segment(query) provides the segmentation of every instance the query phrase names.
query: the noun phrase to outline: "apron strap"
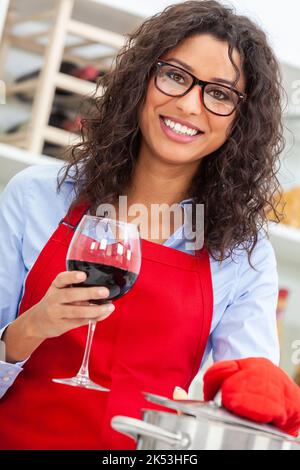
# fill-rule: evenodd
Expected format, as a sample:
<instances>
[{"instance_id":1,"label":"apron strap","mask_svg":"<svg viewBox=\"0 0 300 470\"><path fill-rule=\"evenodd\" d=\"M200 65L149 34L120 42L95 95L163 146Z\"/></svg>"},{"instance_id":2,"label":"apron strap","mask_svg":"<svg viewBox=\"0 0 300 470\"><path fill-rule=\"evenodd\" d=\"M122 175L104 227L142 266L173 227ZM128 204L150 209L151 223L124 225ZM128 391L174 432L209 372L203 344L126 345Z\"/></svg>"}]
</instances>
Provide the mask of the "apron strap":
<instances>
[{"instance_id":1,"label":"apron strap","mask_svg":"<svg viewBox=\"0 0 300 470\"><path fill-rule=\"evenodd\" d=\"M61 224L65 225L74 230L76 229L82 218L88 211L90 207L90 204L86 202L81 203L73 207L72 208L72 205L65 217L60 220L59 225Z\"/></svg>"}]
</instances>

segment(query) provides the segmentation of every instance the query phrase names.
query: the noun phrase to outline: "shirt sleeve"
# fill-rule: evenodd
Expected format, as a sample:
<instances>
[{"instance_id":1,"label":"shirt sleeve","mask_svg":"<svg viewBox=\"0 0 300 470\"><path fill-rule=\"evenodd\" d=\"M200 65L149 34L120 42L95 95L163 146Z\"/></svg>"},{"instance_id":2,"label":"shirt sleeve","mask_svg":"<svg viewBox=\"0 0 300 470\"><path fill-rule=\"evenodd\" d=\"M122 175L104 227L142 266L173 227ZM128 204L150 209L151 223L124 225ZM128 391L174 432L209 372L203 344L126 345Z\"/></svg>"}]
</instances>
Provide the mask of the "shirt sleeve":
<instances>
[{"instance_id":1,"label":"shirt sleeve","mask_svg":"<svg viewBox=\"0 0 300 470\"><path fill-rule=\"evenodd\" d=\"M278 280L277 265L274 251L270 241L266 238L260 237L251 257L251 262L255 270L249 265L247 254L243 254L237 274L235 293L231 302L227 307L220 321L212 333L210 339L214 362L231 359L237 359L251 357L265 357L278 366L280 359L280 352L276 318L276 311L278 299Z\"/></svg>"},{"instance_id":2,"label":"shirt sleeve","mask_svg":"<svg viewBox=\"0 0 300 470\"><path fill-rule=\"evenodd\" d=\"M26 221L26 217L25 210L26 206L24 193L22 189L23 185L23 179L17 174L8 184L1 196L0 203L0 257L1 261L0 266L0 340L5 329L16 317L20 298L22 294L22 288L26 273L22 255L22 246L23 232ZM20 363L12 364L0 361L0 398L4 395L7 390L12 384L20 372L25 361Z\"/></svg>"}]
</instances>

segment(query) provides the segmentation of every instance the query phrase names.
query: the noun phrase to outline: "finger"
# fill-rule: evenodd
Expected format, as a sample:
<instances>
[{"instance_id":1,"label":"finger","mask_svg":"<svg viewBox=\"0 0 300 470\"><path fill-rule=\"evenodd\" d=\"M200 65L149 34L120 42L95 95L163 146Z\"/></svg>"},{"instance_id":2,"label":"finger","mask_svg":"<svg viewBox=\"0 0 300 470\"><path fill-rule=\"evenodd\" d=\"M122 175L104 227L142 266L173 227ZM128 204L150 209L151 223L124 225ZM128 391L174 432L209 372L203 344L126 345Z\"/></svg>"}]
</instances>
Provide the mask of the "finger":
<instances>
[{"instance_id":1,"label":"finger","mask_svg":"<svg viewBox=\"0 0 300 470\"><path fill-rule=\"evenodd\" d=\"M173 400L187 400L189 399L188 395L186 391L180 387L179 388L178 386L174 388L173 395Z\"/></svg>"},{"instance_id":2,"label":"finger","mask_svg":"<svg viewBox=\"0 0 300 470\"><path fill-rule=\"evenodd\" d=\"M77 302L72 302L72 305L79 306L89 306L90 304L90 302L88 301L75 301Z\"/></svg>"},{"instance_id":3,"label":"finger","mask_svg":"<svg viewBox=\"0 0 300 470\"><path fill-rule=\"evenodd\" d=\"M68 304L80 301L80 302L84 301L105 299L109 296L110 292L106 287L74 287L62 289L59 291L57 299L59 303Z\"/></svg>"},{"instance_id":4,"label":"finger","mask_svg":"<svg viewBox=\"0 0 300 470\"><path fill-rule=\"evenodd\" d=\"M82 282L87 278L86 273L85 273L81 271L66 271L58 274L56 278L54 280L52 284L52 285L58 289L61 289L66 287L72 284L76 284Z\"/></svg>"},{"instance_id":5,"label":"finger","mask_svg":"<svg viewBox=\"0 0 300 470\"><path fill-rule=\"evenodd\" d=\"M99 303L94 302L91 300L89 301L79 301L73 302L69 304L65 304L67 305L82 306L90 306L101 305L101 303L97 304ZM110 302L105 302L105 304L108 303Z\"/></svg>"},{"instance_id":6,"label":"finger","mask_svg":"<svg viewBox=\"0 0 300 470\"><path fill-rule=\"evenodd\" d=\"M188 400L188 395L185 390L180 387L176 386L174 389L173 394L173 400ZM177 411L177 413L179 416L183 413L181 411Z\"/></svg>"},{"instance_id":7,"label":"finger","mask_svg":"<svg viewBox=\"0 0 300 470\"><path fill-rule=\"evenodd\" d=\"M63 319L93 319L98 317L100 318L105 315L110 314L114 311L115 307L112 303L107 304L98 306L92 305L84 307L85 306L71 306L67 305L63 307L63 311L61 317Z\"/></svg>"},{"instance_id":8,"label":"finger","mask_svg":"<svg viewBox=\"0 0 300 470\"><path fill-rule=\"evenodd\" d=\"M96 322L97 323L104 320L108 317L110 316L110 312L109 314L103 315L99 317L92 318L76 319L65 319L64 321L67 326L65 330L65 331L69 331L76 328L83 326L87 326L88 325L90 321Z\"/></svg>"},{"instance_id":9,"label":"finger","mask_svg":"<svg viewBox=\"0 0 300 470\"><path fill-rule=\"evenodd\" d=\"M91 301L75 301L77 302L73 302L69 304L66 305L82 306L98 305L102 305Z\"/></svg>"}]
</instances>

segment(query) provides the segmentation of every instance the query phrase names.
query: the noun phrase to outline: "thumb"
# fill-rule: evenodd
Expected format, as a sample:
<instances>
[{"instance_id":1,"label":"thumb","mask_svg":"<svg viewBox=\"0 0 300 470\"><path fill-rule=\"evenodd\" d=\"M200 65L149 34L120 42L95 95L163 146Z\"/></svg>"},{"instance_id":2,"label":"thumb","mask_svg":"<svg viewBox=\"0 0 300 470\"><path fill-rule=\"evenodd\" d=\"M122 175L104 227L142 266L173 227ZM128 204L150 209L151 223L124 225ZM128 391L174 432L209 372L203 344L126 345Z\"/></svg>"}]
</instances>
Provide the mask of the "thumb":
<instances>
[{"instance_id":1,"label":"thumb","mask_svg":"<svg viewBox=\"0 0 300 470\"><path fill-rule=\"evenodd\" d=\"M173 400L189 400L188 395L186 391L180 387L176 386L174 389L173 394Z\"/></svg>"},{"instance_id":2,"label":"thumb","mask_svg":"<svg viewBox=\"0 0 300 470\"><path fill-rule=\"evenodd\" d=\"M216 363L208 369L204 375L203 379L204 385L204 400L209 401L213 400L218 392L221 388L224 381L232 375L240 370L238 363L234 359L229 361L223 361Z\"/></svg>"},{"instance_id":3,"label":"thumb","mask_svg":"<svg viewBox=\"0 0 300 470\"><path fill-rule=\"evenodd\" d=\"M187 392L185 390L178 386L177 385L174 389L173 394L173 400L189 400ZM179 411L177 411L177 415L178 413L179 417L182 413Z\"/></svg>"}]
</instances>

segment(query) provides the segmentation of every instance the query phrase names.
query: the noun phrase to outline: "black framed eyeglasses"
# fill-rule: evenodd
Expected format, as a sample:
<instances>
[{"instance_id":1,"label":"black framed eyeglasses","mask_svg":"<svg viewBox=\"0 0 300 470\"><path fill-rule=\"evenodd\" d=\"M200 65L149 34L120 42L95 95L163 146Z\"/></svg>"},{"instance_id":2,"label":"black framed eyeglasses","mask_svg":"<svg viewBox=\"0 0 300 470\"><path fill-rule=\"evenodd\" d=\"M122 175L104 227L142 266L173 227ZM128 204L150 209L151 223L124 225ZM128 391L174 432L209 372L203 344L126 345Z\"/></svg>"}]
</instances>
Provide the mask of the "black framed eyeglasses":
<instances>
[{"instance_id":1,"label":"black framed eyeglasses","mask_svg":"<svg viewBox=\"0 0 300 470\"><path fill-rule=\"evenodd\" d=\"M247 95L231 87L223 85L218 83L208 82L199 79L189 72L182 68L164 61L158 61L155 70L155 85L159 91L168 96L175 97L180 97L185 95L190 92L195 85L199 85L202 90L202 99L204 107L213 114L220 116L230 116L237 108L241 102L246 100Z\"/></svg>"}]
</instances>

